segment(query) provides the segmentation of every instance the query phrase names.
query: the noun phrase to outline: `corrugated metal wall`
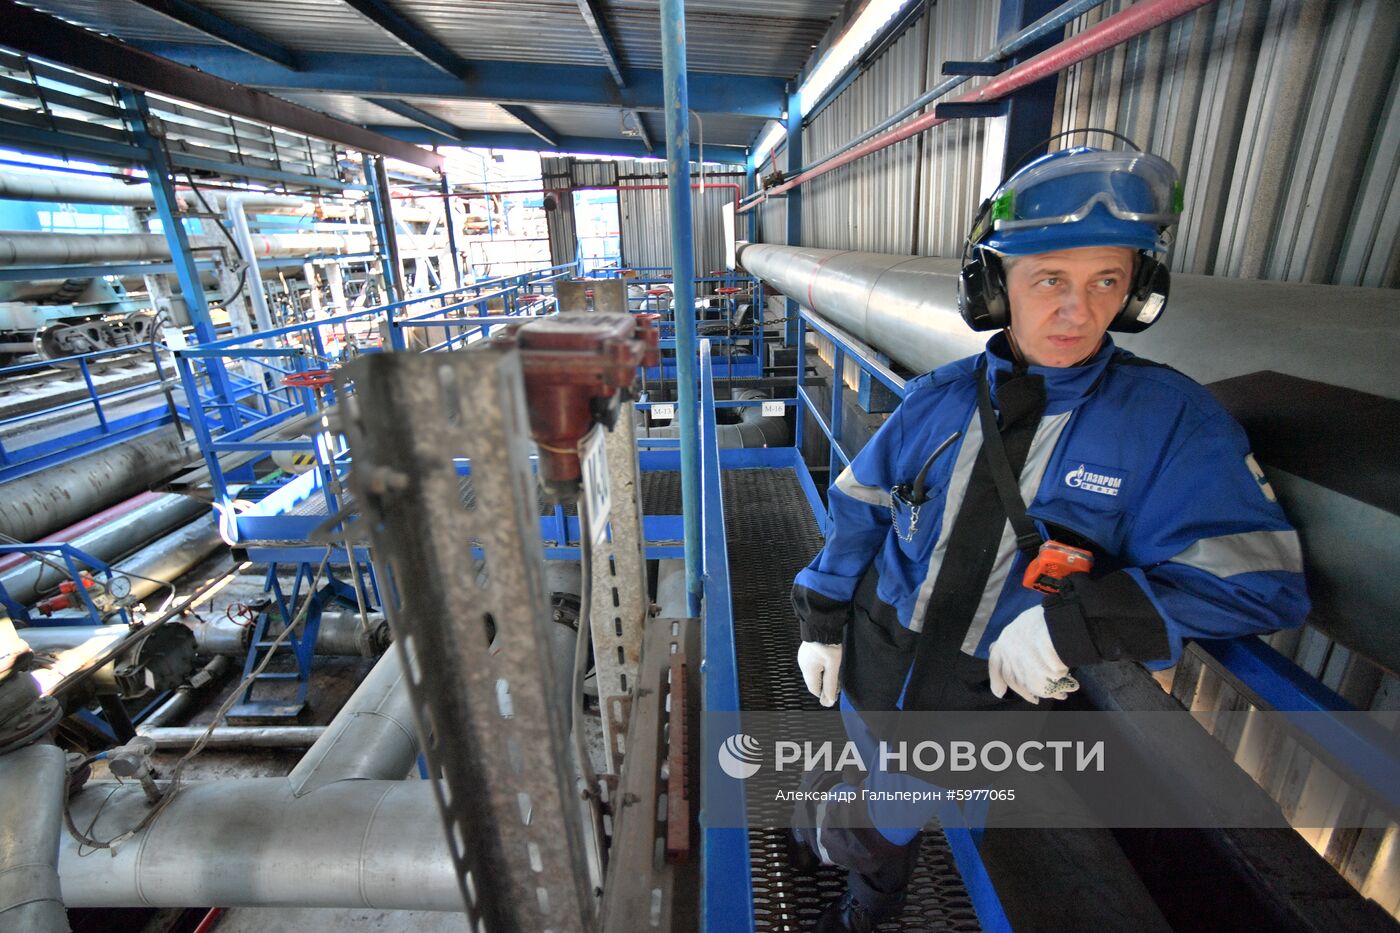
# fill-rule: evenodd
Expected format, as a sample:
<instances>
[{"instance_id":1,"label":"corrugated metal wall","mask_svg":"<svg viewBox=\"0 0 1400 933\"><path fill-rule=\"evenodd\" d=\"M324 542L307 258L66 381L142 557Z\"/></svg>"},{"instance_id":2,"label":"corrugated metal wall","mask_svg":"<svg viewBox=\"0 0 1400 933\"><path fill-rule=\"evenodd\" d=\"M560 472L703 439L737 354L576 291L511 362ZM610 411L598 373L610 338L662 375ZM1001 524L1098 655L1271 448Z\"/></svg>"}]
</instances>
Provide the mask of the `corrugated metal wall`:
<instances>
[{"instance_id":1,"label":"corrugated metal wall","mask_svg":"<svg viewBox=\"0 0 1400 933\"><path fill-rule=\"evenodd\" d=\"M983 121L956 121L900 143L804 185L802 244L821 247L923 255L957 255L979 197L984 130ZM810 120L804 132L804 163L813 163L877 124L940 81L943 61L979 58L996 45L997 5L973 0L933 3L851 86ZM782 242L785 236L786 206L777 198L760 207L760 240ZM778 166L786 168L786 146L777 155Z\"/></svg>"},{"instance_id":2,"label":"corrugated metal wall","mask_svg":"<svg viewBox=\"0 0 1400 933\"><path fill-rule=\"evenodd\" d=\"M1070 70L1061 81L1056 129L1099 125L1131 135L1145 148L1167 156L1184 171L1188 199L1172 267L1183 271L1274 280L1391 287L1400 287L1400 5L1393 0L1270 0L1223 0ZM1071 32L1082 30L1129 4L1112 0L1074 23Z\"/></svg>"},{"instance_id":3,"label":"corrugated metal wall","mask_svg":"<svg viewBox=\"0 0 1400 933\"><path fill-rule=\"evenodd\" d=\"M667 184L665 163L652 160L621 160L589 161L567 157L546 157L542 159L542 177L545 188L567 189L619 187L620 236L623 265L633 268L670 267L670 213L667 189L641 187ZM706 191L692 190L692 203L696 275L723 268L725 257L721 211L724 205L735 200L735 189L724 185L739 185L738 196L748 193L745 173L726 166L708 165L705 171ZM571 199L566 195L549 219L551 251L555 263L573 261L576 240ZM691 163L692 184L699 184L699 164Z\"/></svg>"}]
</instances>

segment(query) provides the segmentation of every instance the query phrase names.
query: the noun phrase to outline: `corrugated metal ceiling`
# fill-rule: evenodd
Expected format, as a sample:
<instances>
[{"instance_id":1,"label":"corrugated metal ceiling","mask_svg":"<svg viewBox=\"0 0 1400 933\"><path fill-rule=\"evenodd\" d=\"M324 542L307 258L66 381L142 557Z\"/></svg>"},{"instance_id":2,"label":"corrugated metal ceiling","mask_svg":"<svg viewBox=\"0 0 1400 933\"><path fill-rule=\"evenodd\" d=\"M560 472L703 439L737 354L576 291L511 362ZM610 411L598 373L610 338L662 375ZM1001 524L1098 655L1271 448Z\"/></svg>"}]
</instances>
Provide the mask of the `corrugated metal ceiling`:
<instances>
[{"instance_id":1,"label":"corrugated metal ceiling","mask_svg":"<svg viewBox=\"0 0 1400 933\"><path fill-rule=\"evenodd\" d=\"M573 0L395 0L394 9L465 59L560 63L601 66L604 59ZM790 77L795 75L842 6L842 0L760 0L756 2L692 3L687 5L687 42L691 71ZM200 0L199 6L295 51L401 55L405 46L340 0ZM128 0L35 0L35 8L124 39L155 42L217 44L216 40ZM614 37L625 66L660 68L659 3L654 0L602 3L606 25Z\"/></svg>"},{"instance_id":2,"label":"corrugated metal ceiling","mask_svg":"<svg viewBox=\"0 0 1400 933\"><path fill-rule=\"evenodd\" d=\"M603 66L605 59L573 0L392 0L394 9L464 59ZM694 0L687 4L687 52L691 72L789 77L796 75L843 6L843 0ZM196 0L201 8L294 51L403 56L407 47L341 0ZM137 43L218 44L214 38L156 13L131 0L33 0L36 8L84 26ZM603 17L625 67L660 68L659 0L602 0ZM568 105L534 105L533 111L561 135L622 139L619 113L615 108ZM418 98L407 101L464 129L520 131L523 125L493 105L485 102ZM286 93L280 96L355 123L407 127L414 123L349 94ZM714 114L704 117L704 142L712 146L747 146L765 123L763 119ZM643 118L652 140L661 145L665 134L660 113L647 113Z\"/></svg>"}]
</instances>

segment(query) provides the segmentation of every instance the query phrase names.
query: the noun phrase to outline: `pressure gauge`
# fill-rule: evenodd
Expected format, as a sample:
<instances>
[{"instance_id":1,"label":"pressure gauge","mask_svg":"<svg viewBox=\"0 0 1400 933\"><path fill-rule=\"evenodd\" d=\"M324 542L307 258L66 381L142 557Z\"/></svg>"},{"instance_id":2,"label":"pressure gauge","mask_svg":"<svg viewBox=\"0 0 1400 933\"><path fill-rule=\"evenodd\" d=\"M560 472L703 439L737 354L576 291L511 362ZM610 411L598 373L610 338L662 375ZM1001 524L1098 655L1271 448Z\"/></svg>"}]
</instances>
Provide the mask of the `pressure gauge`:
<instances>
[{"instance_id":1,"label":"pressure gauge","mask_svg":"<svg viewBox=\"0 0 1400 933\"><path fill-rule=\"evenodd\" d=\"M131 581L129 577L115 573L106 583L106 589L111 597L118 600L124 599L130 595L132 587Z\"/></svg>"}]
</instances>

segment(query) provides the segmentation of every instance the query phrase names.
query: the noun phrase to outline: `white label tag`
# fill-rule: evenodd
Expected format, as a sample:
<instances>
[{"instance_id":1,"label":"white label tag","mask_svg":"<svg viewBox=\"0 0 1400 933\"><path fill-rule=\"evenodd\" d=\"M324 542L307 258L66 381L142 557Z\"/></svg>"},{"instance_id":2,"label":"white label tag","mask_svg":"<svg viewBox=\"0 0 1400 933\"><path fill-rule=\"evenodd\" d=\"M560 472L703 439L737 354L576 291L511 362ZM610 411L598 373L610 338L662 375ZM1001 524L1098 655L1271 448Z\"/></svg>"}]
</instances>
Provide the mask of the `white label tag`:
<instances>
[{"instance_id":1,"label":"white label tag","mask_svg":"<svg viewBox=\"0 0 1400 933\"><path fill-rule=\"evenodd\" d=\"M781 401L764 401L762 404L762 415L765 417L780 417L784 415L785 409L785 403Z\"/></svg>"},{"instance_id":2,"label":"white label tag","mask_svg":"<svg viewBox=\"0 0 1400 933\"><path fill-rule=\"evenodd\" d=\"M1145 324L1150 324L1156 319L1163 309L1165 302L1164 296L1159 293L1153 293L1147 298L1137 316L1138 321Z\"/></svg>"},{"instance_id":3,"label":"white label tag","mask_svg":"<svg viewBox=\"0 0 1400 933\"><path fill-rule=\"evenodd\" d=\"M605 429L600 425L595 425L580 444L583 486L588 513L588 532L593 545L599 545L605 542L610 511L610 494L605 443Z\"/></svg>"},{"instance_id":4,"label":"white label tag","mask_svg":"<svg viewBox=\"0 0 1400 933\"><path fill-rule=\"evenodd\" d=\"M669 420L674 420L675 408L674 404L667 404L659 403L653 405L651 409L651 415L654 419Z\"/></svg>"},{"instance_id":5,"label":"white label tag","mask_svg":"<svg viewBox=\"0 0 1400 933\"><path fill-rule=\"evenodd\" d=\"M173 350L185 349L187 345L183 331L179 328L175 327L163 327L161 330L163 342Z\"/></svg>"}]
</instances>

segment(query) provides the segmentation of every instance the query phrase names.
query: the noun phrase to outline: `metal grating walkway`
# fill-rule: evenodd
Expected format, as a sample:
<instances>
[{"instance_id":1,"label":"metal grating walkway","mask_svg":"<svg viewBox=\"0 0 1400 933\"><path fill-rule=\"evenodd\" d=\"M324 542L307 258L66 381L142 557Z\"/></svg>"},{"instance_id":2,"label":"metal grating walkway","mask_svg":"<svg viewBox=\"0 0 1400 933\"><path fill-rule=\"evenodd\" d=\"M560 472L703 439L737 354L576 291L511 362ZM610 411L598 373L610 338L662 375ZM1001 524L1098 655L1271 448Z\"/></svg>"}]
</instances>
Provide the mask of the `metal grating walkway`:
<instances>
[{"instance_id":1,"label":"metal grating walkway","mask_svg":"<svg viewBox=\"0 0 1400 933\"><path fill-rule=\"evenodd\" d=\"M821 708L807 693L794 663L800 635L788 600L791 581L819 550L823 539L811 516L795 472L790 468L724 471L723 486L736 633L741 705L746 709L800 712ZM844 891L844 872L826 867L814 877L798 874L787 866L782 832L757 829L750 833L756 928L761 931L809 931L826 903ZM906 908L901 920L881 926L885 931L976 931L981 929L943 834L928 832Z\"/></svg>"}]
</instances>

